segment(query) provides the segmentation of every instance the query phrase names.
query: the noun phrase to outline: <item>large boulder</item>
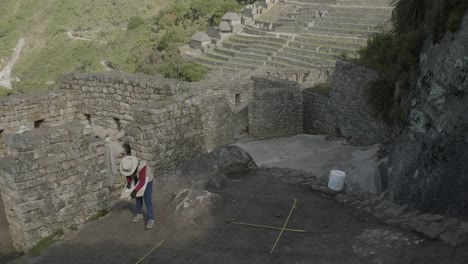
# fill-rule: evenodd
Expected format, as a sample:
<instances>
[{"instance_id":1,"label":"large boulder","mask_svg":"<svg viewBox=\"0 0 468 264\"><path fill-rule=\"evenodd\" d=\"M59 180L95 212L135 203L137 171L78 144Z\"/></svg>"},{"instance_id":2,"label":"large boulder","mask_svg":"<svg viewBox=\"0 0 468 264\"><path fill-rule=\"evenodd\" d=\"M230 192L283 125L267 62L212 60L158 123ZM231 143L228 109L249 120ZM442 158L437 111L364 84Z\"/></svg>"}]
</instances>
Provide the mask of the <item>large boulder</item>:
<instances>
[{"instance_id":1,"label":"large boulder","mask_svg":"<svg viewBox=\"0 0 468 264\"><path fill-rule=\"evenodd\" d=\"M231 174L247 172L257 169L257 166L249 154L244 150L236 146L223 146L216 148L210 152L202 154L195 158L180 165L176 172L177 177L190 186L190 188L201 189L212 187L219 188L221 187L226 176Z\"/></svg>"},{"instance_id":2,"label":"large boulder","mask_svg":"<svg viewBox=\"0 0 468 264\"><path fill-rule=\"evenodd\" d=\"M211 215L213 210L219 207L222 203L222 198L221 196L207 191L190 189L183 189L178 192L172 202L175 212L176 221L181 224L189 227L194 225L198 222Z\"/></svg>"}]
</instances>

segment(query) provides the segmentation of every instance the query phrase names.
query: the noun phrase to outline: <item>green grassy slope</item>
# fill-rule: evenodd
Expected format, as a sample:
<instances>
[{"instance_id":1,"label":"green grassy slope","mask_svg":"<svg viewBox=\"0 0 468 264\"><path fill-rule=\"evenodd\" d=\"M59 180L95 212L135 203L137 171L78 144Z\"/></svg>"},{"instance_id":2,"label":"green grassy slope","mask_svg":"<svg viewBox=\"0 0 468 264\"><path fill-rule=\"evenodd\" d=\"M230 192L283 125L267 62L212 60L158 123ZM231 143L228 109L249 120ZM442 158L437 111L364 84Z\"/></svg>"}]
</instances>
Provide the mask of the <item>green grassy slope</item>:
<instances>
[{"instance_id":1,"label":"green grassy slope","mask_svg":"<svg viewBox=\"0 0 468 264\"><path fill-rule=\"evenodd\" d=\"M103 71L105 67L101 65L101 61L109 61L123 70L133 72L138 65L138 61L146 57L156 43L160 34L154 33L149 22L133 30L127 30L127 23L132 16L140 16L147 22L173 1L162 0L12 0L0 0L0 68L4 65L1 60L10 58L13 49L20 38L25 37L26 43L18 62L13 69L13 75L22 80L14 85L14 89L21 91L47 89L64 72L76 71L89 72ZM86 39L71 39L66 32L78 32L74 35Z\"/></svg>"}]
</instances>

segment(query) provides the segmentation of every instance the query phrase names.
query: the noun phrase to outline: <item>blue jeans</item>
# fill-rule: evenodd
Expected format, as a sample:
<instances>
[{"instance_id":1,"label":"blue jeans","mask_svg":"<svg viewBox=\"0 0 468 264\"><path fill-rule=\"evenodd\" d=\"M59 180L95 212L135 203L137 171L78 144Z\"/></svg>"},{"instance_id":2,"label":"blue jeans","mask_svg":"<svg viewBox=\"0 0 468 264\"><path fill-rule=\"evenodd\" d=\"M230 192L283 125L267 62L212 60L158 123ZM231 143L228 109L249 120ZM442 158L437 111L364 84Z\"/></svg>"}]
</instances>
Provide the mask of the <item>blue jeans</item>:
<instances>
[{"instance_id":1,"label":"blue jeans","mask_svg":"<svg viewBox=\"0 0 468 264\"><path fill-rule=\"evenodd\" d=\"M145 204L147 209L148 216L148 220L154 220L153 210L152 197L153 185L153 181L152 181L147 184L143 197L137 197L136 200L136 214L142 214L142 210L143 202L143 200Z\"/></svg>"}]
</instances>

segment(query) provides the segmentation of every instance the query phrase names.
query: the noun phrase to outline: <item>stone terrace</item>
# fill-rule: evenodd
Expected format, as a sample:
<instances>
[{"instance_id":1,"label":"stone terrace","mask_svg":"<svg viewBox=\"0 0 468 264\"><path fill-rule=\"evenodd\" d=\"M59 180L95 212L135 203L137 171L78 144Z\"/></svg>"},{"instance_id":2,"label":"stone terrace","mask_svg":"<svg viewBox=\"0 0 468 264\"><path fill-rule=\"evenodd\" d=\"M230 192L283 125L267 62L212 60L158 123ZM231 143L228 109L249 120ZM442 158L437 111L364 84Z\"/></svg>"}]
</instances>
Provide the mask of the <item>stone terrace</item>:
<instances>
[{"instance_id":1,"label":"stone terrace","mask_svg":"<svg viewBox=\"0 0 468 264\"><path fill-rule=\"evenodd\" d=\"M222 68L224 72L236 72L241 70L272 69L264 72L275 72L275 69L296 69L303 72L312 70L325 71L333 69L337 57L343 54L353 54L358 49L365 46L369 36L382 30L382 25L390 19L392 8L389 0L301 0L297 1L284 1L263 16L269 19L262 20L262 17L250 25L246 25L241 33L232 36L220 45L206 52L204 56L195 59L211 69ZM281 14L277 10L288 10ZM291 77L285 75L285 80ZM306 81L298 79L299 82ZM273 13L278 15L268 14Z\"/></svg>"}]
</instances>

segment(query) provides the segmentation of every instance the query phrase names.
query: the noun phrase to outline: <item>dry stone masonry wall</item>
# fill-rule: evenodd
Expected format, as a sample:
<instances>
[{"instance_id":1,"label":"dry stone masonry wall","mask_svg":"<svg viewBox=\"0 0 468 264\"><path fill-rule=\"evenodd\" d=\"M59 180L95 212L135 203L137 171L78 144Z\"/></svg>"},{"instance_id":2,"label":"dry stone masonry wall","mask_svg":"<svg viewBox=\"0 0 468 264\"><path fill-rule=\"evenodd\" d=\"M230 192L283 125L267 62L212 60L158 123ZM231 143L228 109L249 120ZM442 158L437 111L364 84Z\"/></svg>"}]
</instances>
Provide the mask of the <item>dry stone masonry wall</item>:
<instances>
[{"instance_id":1,"label":"dry stone masonry wall","mask_svg":"<svg viewBox=\"0 0 468 264\"><path fill-rule=\"evenodd\" d=\"M25 250L31 247L40 239L63 227L82 224L94 215L100 210L108 207L109 184L105 175L104 156L104 143L94 136L89 129L76 122L72 122L65 125L49 128L41 128L21 133L8 133L5 137L5 144L9 151L10 156L0 159L0 188L14 245L17 249Z\"/></svg>"},{"instance_id":2,"label":"dry stone masonry wall","mask_svg":"<svg viewBox=\"0 0 468 264\"><path fill-rule=\"evenodd\" d=\"M253 98L249 106L249 126L250 134L258 138L264 138L279 137L303 133L303 106L301 90L299 84L295 82L280 80L269 77L254 77L254 84Z\"/></svg>"},{"instance_id":3,"label":"dry stone masonry wall","mask_svg":"<svg viewBox=\"0 0 468 264\"><path fill-rule=\"evenodd\" d=\"M331 79L331 87L328 96L313 91L313 89L305 89L303 93L304 99L304 128L307 133L320 134L327 134L347 138L350 143L360 145L367 145L390 142L392 138L392 131L391 127L373 117L373 116L367 105L363 90L372 81L377 77L376 73L351 62L339 60L336 65L336 69Z\"/></svg>"}]
</instances>

